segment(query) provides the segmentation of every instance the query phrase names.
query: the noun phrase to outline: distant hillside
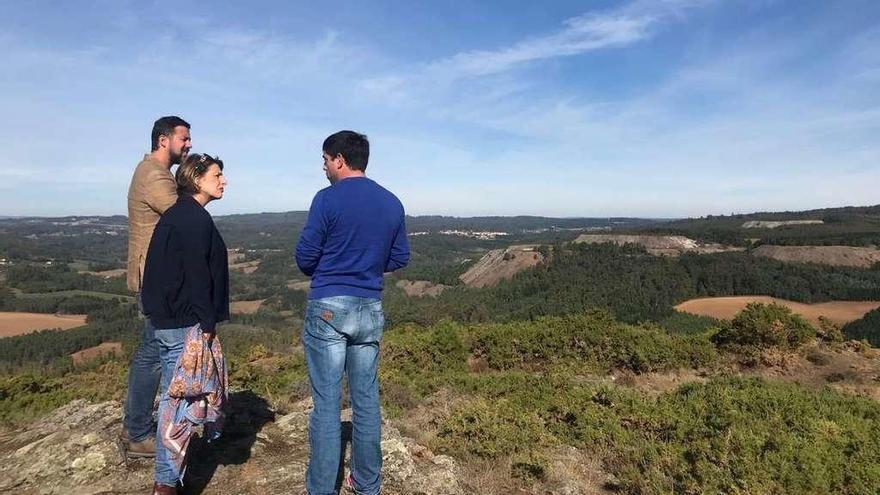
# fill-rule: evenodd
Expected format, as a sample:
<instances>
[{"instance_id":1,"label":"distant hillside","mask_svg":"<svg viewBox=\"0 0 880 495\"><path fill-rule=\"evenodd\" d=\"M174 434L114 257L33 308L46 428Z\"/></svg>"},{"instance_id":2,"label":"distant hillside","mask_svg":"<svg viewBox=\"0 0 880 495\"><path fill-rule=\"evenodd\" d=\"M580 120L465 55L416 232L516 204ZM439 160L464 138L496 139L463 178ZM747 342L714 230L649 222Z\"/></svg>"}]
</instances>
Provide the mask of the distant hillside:
<instances>
[{"instance_id":1,"label":"distant hillside","mask_svg":"<svg viewBox=\"0 0 880 495\"><path fill-rule=\"evenodd\" d=\"M758 212L749 214L721 215L670 221L644 230L660 234L683 235L702 241L744 246L754 244L793 245L834 245L867 246L880 244L880 205L873 206L829 208L794 212Z\"/></svg>"}]
</instances>

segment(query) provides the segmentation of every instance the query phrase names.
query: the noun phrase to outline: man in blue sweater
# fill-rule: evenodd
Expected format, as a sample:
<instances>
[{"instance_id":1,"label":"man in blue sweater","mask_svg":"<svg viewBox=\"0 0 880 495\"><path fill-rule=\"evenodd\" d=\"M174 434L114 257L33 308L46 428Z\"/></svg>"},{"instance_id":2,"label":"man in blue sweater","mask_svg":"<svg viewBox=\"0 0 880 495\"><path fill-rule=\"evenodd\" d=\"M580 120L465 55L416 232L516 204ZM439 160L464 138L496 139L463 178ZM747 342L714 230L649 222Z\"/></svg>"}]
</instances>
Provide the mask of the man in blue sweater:
<instances>
[{"instance_id":1,"label":"man in blue sweater","mask_svg":"<svg viewBox=\"0 0 880 495\"><path fill-rule=\"evenodd\" d=\"M402 204L393 194L365 176L369 153L367 136L351 131L341 131L328 137L323 144L324 169L331 185L317 193L312 202L307 221L296 247L296 262L301 271L312 279L302 336L314 404L309 426L310 459L306 480L309 495L329 495L338 493L337 478L342 455L340 414L343 373L347 374L353 415L351 475L347 481L359 495L375 495L380 492L382 456L380 445L381 419L377 373L379 350L384 324L381 300L383 274L406 266L410 258Z\"/></svg>"}]
</instances>

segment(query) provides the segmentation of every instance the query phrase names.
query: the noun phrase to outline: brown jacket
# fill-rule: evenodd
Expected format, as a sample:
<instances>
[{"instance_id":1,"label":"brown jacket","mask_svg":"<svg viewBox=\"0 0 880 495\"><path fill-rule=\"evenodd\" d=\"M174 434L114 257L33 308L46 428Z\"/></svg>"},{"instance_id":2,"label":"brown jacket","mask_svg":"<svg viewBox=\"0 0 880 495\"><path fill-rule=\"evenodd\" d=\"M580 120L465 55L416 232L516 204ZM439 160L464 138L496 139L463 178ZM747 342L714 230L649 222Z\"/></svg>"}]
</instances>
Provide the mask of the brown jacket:
<instances>
[{"instance_id":1,"label":"brown jacket","mask_svg":"<svg viewBox=\"0 0 880 495\"><path fill-rule=\"evenodd\" d=\"M128 214L129 236L127 274L128 289L139 293L142 283L144 266L148 247L155 227L161 215L177 201L176 184L170 170L147 154L135 169L128 193Z\"/></svg>"}]
</instances>

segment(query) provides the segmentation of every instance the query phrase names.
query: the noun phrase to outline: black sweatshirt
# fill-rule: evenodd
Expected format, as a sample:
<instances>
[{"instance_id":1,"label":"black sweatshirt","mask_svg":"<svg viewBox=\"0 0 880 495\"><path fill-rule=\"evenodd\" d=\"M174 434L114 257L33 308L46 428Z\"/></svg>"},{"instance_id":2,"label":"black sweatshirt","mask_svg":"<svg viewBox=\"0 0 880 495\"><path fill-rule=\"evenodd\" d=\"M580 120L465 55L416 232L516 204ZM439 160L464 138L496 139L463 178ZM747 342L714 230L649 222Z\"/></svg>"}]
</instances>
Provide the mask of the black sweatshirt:
<instances>
[{"instance_id":1,"label":"black sweatshirt","mask_svg":"<svg viewBox=\"0 0 880 495\"><path fill-rule=\"evenodd\" d=\"M183 196L162 215L154 231L147 254L141 295L145 314L149 317L153 326L158 329L178 328L187 327L200 323L203 331L213 332L217 322L229 319L229 288L228 260L226 246L209 213L191 196Z\"/></svg>"}]
</instances>

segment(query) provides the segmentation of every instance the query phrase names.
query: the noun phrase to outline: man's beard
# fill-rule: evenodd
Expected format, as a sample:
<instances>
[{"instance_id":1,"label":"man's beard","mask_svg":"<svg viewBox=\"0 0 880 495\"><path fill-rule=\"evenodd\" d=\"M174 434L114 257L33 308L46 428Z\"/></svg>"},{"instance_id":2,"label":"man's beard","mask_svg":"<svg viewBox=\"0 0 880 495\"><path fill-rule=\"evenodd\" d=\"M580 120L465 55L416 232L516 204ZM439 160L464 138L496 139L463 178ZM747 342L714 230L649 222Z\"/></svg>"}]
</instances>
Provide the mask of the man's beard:
<instances>
[{"instance_id":1,"label":"man's beard","mask_svg":"<svg viewBox=\"0 0 880 495\"><path fill-rule=\"evenodd\" d=\"M179 153L172 153L171 156L171 163L172 165L176 164L180 164L184 161L188 154L188 151L182 151Z\"/></svg>"}]
</instances>

